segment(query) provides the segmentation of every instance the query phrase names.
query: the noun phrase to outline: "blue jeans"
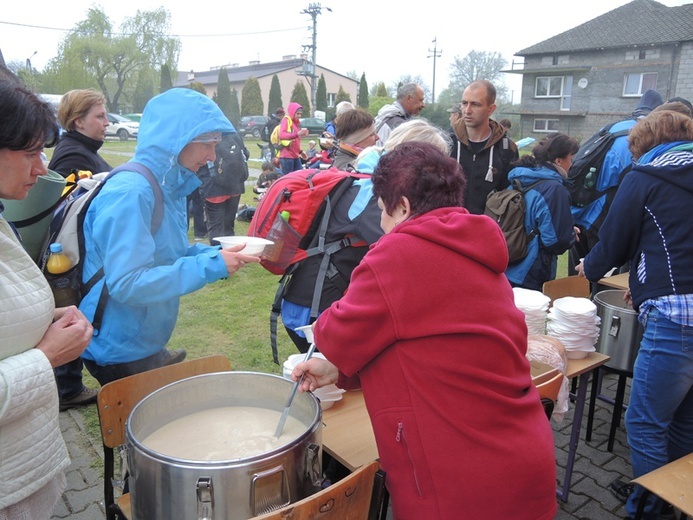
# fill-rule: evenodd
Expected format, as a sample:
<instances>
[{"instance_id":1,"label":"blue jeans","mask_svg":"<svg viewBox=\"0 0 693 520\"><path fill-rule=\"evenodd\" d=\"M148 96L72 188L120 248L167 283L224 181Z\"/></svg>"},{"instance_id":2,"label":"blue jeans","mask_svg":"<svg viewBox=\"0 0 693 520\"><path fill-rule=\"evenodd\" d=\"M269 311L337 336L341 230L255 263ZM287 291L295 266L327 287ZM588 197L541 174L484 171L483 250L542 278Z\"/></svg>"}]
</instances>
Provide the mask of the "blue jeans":
<instances>
[{"instance_id":1,"label":"blue jeans","mask_svg":"<svg viewBox=\"0 0 693 520\"><path fill-rule=\"evenodd\" d=\"M626 414L626 424L634 477L641 476L683 456L693 452L693 327L675 324L653 307L647 314L643 337L635 364L629 405ZM643 518L655 520L658 516L663 502L651 495L647 502ZM634 518L643 489L637 486L626 504L627 513Z\"/></svg>"},{"instance_id":2,"label":"blue jeans","mask_svg":"<svg viewBox=\"0 0 693 520\"><path fill-rule=\"evenodd\" d=\"M300 158L280 158L281 169L284 174L303 169L303 164Z\"/></svg>"}]
</instances>

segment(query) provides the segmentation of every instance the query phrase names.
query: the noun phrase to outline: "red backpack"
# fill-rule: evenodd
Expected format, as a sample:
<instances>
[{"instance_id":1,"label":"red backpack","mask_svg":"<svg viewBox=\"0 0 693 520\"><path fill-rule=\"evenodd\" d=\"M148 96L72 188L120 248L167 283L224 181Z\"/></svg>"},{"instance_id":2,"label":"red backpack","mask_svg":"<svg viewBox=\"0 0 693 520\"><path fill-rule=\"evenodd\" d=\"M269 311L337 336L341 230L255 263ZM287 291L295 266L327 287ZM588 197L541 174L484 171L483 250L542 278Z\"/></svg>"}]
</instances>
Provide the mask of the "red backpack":
<instances>
[{"instance_id":1,"label":"red backpack","mask_svg":"<svg viewBox=\"0 0 693 520\"><path fill-rule=\"evenodd\" d=\"M273 246L266 248L262 266L274 274L283 275L290 266L310 256L318 254L332 254L340 249L354 245L355 241L348 238L331 244L324 244L324 233L331 214L332 207L349 188L356 179L367 178L371 176L352 172L341 171L332 168L324 170L315 169L299 170L282 176L270 186L257 207L248 231L248 235L265 238L274 242ZM318 234L317 244L310 246Z\"/></svg>"},{"instance_id":2,"label":"red backpack","mask_svg":"<svg viewBox=\"0 0 693 520\"><path fill-rule=\"evenodd\" d=\"M249 236L257 236L273 241L274 245L265 249L262 265L272 273L282 275L270 315L270 336L274 362L279 364L277 349L277 324L281 309L281 303L292 275L304 259L321 255L315 282L312 292L311 317L317 317L319 304L328 272L333 266L332 255L348 247L366 248L367 242L352 232L341 233L336 236L328 231L333 208L352 186L355 180L370 178L370 175L348 172L331 168L324 170L299 170L282 176L271 185L256 208L248 232Z\"/></svg>"}]
</instances>

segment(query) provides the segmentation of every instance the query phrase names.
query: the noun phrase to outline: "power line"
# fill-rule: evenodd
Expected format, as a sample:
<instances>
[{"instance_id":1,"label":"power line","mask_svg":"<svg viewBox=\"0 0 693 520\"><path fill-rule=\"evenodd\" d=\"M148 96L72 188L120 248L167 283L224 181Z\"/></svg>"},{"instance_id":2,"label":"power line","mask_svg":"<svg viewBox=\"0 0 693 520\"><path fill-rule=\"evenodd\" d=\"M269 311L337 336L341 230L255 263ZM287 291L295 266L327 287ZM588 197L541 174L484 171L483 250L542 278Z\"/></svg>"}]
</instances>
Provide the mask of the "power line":
<instances>
[{"instance_id":1,"label":"power line","mask_svg":"<svg viewBox=\"0 0 693 520\"><path fill-rule=\"evenodd\" d=\"M181 38L203 38L226 37L237 37L248 36L295 31L299 30L304 31L306 26L300 26L302 27L287 28L272 30L255 31L239 33L205 34L171 34L166 36ZM50 27L12 22L0 21L0 24L37 29L65 32L75 31L75 28L70 29ZM137 34L133 33L130 33L112 32L111 34L115 36L133 36Z\"/></svg>"}]
</instances>

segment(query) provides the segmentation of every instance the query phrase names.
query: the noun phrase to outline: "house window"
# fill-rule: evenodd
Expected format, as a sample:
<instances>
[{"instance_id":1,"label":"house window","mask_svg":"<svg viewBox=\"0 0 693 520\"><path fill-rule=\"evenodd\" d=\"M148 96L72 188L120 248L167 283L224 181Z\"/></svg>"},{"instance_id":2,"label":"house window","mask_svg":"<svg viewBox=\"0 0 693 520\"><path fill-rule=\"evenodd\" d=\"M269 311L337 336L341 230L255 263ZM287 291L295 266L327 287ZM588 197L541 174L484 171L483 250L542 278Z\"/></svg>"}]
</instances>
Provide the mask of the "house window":
<instances>
[{"instance_id":1,"label":"house window","mask_svg":"<svg viewBox=\"0 0 693 520\"><path fill-rule=\"evenodd\" d=\"M657 73L634 73L630 74L625 74L624 79L623 96L631 96L635 97L640 96L646 91L650 89L655 90L657 89Z\"/></svg>"},{"instance_id":2,"label":"house window","mask_svg":"<svg viewBox=\"0 0 693 520\"><path fill-rule=\"evenodd\" d=\"M336 94L337 93L328 93L327 96L327 106L330 107L330 108L335 106Z\"/></svg>"},{"instance_id":3,"label":"house window","mask_svg":"<svg viewBox=\"0 0 693 520\"><path fill-rule=\"evenodd\" d=\"M533 128L534 132L542 132L546 133L553 132L559 132L559 119L535 119L534 121Z\"/></svg>"},{"instance_id":4,"label":"house window","mask_svg":"<svg viewBox=\"0 0 693 520\"><path fill-rule=\"evenodd\" d=\"M573 76L566 76L564 79L563 90L561 100L561 105L560 109L563 111L569 111L571 107L572 90L573 82Z\"/></svg>"},{"instance_id":5,"label":"house window","mask_svg":"<svg viewBox=\"0 0 693 520\"><path fill-rule=\"evenodd\" d=\"M561 97L563 90L563 82L564 78L560 76L543 77L541 76L536 78L535 89L535 97Z\"/></svg>"}]
</instances>

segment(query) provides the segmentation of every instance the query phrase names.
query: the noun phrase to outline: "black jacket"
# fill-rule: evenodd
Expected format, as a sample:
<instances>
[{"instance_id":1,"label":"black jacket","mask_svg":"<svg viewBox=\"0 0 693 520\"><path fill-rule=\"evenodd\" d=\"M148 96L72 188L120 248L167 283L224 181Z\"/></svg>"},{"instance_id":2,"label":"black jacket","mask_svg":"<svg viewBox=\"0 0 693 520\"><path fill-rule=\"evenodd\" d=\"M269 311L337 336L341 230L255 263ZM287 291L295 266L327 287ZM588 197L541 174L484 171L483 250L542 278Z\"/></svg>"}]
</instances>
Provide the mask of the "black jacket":
<instances>
[{"instance_id":1,"label":"black jacket","mask_svg":"<svg viewBox=\"0 0 693 520\"><path fill-rule=\"evenodd\" d=\"M56 146L50 162L48 168L66 177L71 173L72 169L90 171L94 174L109 171L113 168L97 153L104 141L94 140L79 132L75 131L68 131L61 136L60 140Z\"/></svg>"},{"instance_id":2,"label":"black jacket","mask_svg":"<svg viewBox=\"0 0 693 520\"><path fill-rule=\"evenodd\" d=\"M453 126L454 131L458 141L451 151L451 156L460 162L467 180L464 198L464 206L471 214L483 214L487 197L492 190L505 190L508 185L508 174L519 157L518 149L514 142L505 136L505 129L494 120L490 120L491 135L482 151L474 155L469 146L469 141L464 123L464 119L460 118ZM492 169L492 181L487 181L486 179L490 164ZM493 158L490 162L491 147L493 147Z\"/></svg>"}]
</instances>

